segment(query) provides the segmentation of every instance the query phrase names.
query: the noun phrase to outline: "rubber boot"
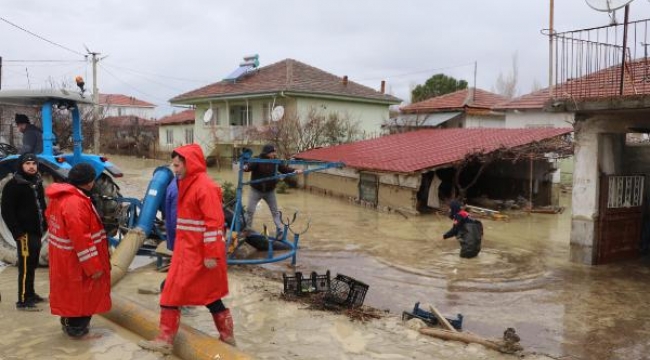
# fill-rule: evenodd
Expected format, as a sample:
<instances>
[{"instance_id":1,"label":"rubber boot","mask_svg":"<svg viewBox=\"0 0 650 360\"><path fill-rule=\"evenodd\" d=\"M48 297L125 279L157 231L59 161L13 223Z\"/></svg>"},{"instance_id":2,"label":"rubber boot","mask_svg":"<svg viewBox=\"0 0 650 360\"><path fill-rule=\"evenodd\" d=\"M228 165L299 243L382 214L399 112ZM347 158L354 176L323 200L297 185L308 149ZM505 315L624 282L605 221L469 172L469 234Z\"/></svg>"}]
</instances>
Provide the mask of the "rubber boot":
<instances>
[{"instance_id":1,"label":"rubber boot","mask_svg":"<svg viewBox=\"0 0 650 360\"><path fill-rule=\"evenodd\" d=\"M180 322L180 315L181 317L180 309L168 308L161 308L160 319L160 333L154 340L148 341L141 341L137 344L145 349L159 352L166 355L171 354L173 349L173 342L179 328Z\"/></svg>"},{"instance_id":2,"label":"rubber boot","mask_svg":"<svg viewBox=\"0 0 650 360\"><path fill-rule=\"evenodd\" d=\"M236 346L236 343L234 335L234 328L233 319L229 309L227 309L218 313L213 313L212 316L216 327L220 335L220 340L224 342L233 346Z\"/></svg>"}]
</instances>

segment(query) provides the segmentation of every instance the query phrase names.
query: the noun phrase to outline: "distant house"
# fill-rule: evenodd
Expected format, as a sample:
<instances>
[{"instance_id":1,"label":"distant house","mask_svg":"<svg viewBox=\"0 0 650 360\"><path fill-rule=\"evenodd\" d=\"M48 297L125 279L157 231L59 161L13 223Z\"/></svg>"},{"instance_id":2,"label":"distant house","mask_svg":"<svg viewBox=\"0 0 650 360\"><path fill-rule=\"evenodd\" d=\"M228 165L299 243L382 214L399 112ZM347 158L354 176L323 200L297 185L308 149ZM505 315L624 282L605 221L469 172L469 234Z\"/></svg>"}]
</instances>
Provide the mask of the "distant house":
<instances>
[{"instance_id":1,"label":"distant house","mask_svg":"<svg viewBox=\"0 0 650 360\"><path fill-rule=\"evenodd\" d=\"M364 137L378 136L381 130L381 124L389 118L389 105L401 103L400 99L349 80L347 76L337 76L293 59L286 59L261 68L250 68L219 82L176 96L169 101L173 104L180 104L196 106L196 117L194 139L203 149L206 154L226 158L237 157L242 146L257 148L261 144L249 136L251 129L264 130L271 120L273 110L281 105L284 110L284 117L294 116L304 120L311 113L326 115L336 114L348 118L359 125Z\"/></svg>"},{"instance_id":2,"label":"distant house","mask_svg":"<svg viewBox=\"0 0 650 360\"><path fill-rule=\"evenodd\" d=\"M520 196L532 200L535 206L557 205L557 192L551 180L555 167L544 155L552 150L562 155L572 152L570 143L565 137L573 129L512 129L478 128L470 129L451 128L419 130L325 148L310 150L296 155L297 159L346 163L344 168L312 173L306 176L305 183L307 188L358 201L385 209L414 213L430 208L439 208L443 200L453 197L458 186L467 188L466 195L469 200L485 197L492 199L515 199ZM470 185L474 178L479 179L474 185Z\"/></svg>"},{"instance_id":3,"label":"distant house","mask_svg":"<svg viewBox=\"0 0 650 360\"><path fill-rule=\"evenodd\" d=\"M158 136L159 142L159 150L164 153L171 153L173 149L179 146L194 143L195 113L194 108L164 117L159 120Z\"/></svg>"},{"instance_id":4,"label":"distant house","mask_svg":"<svg viewBox=\"0 0 650 360\"><path fill-rule=\"evenodd\" d=\"M416 128L500 128L504 127L505 116L503 112L493 110L494 106L507 100L505 97L480 89L468 88L451 93L431 98L404 106L400 108L400 114L385 124L391 133Z\"/></svg>"},{"instance_id":5,"label":"distant house","mask_svg":"<svg viewBox=\"0 0 650 360\"><path fill-rule=\"evenodd\" d=\"M551 112L545 111L545 107L550 98L549 88L545 88L496 105L492 109L505 113L505 128L512 128L551 127L569 127L573 125L574 119L574 112Z\"/></svg>"},{"instance_id":6,"label":"distant house","mask_svg":"<svg viewBox=\"0 0 650 360\"><path fill-rule=\"evenodd\" d=\"M104 118L101 125L102 143L102 151L128 155L145 156L149 157L153 156L158 140L158 125L156 121L150 120L135 116L115 116Z\"/></svg>"},{"instance_id":7,"label":"distant house","mask_svg":"<svg viewBox=\"0 0 650 360\"><path fill-rule=\"evenodd\" d=\"M155 109L156 105L150 103L136 98L135 97L119 94L99 94L99 104L102 108L102 113L104 117L134 116L146 119L153 119L155 116Z\"/></svg>"}]
</instances>

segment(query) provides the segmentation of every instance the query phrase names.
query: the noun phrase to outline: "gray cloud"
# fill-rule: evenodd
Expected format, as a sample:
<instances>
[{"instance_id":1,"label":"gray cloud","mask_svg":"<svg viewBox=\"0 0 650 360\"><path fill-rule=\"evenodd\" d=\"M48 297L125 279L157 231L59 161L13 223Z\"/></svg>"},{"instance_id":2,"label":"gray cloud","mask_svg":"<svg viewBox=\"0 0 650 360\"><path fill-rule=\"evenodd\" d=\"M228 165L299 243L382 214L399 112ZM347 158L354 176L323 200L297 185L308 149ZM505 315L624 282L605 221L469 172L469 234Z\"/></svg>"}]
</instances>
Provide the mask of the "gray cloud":
<instances>
[{"instance_id":1,"label":"gray cloud","mask_svg":"<svg viewBox=\"0 0 650 360\"><path fill-rule=\"evenodd\" d=\"M375 88L384 78L396 96L409 100L409 86L422 82L435 73L442 72L473 82L473 61L478 61L477 85L490 91L498 75L509 70L512 56L516 51L519 59L519 93L528 93L534 80L545 85L547 80L548 41L539 31L548 27L548 1L518 0L402 0L333 0L325 1L279 0L223 1L119 0L54 2L45 0L5 0L1 16L48 39L80 52L85 52L83 45L108 56L101 64L99 76L100 91L107 93L124 93L161 105L161 114L170 110L165 101L178 94L221 79L237 66L243 55L259 53L262 66L287 58L293 58ZM70 59L80 61L82 57L37 39L0 21L0 54L5 60L3 68L3 88L27 87L27 72L32 87L45 87L50 82L70 81L77 74L84 75L90 85L90 66L82 62L60 63L15 63L7 60L36 59ZM556 29L565 30L608 24L607 14L592 11L582 0L556 0ZM650 11L650 2L637 0L632 5L632 19L646 18Z\"/></svg>"}]
</instances>

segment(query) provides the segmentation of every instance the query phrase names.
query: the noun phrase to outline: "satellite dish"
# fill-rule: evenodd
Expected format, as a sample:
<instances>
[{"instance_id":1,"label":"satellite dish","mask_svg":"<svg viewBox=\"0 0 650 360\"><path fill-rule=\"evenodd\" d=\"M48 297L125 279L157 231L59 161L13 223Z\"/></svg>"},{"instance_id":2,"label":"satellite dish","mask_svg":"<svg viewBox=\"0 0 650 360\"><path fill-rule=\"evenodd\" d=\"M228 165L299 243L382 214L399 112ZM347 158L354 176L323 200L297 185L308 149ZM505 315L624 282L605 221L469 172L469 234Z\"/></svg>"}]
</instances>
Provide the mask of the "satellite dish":
<instances>
[{"instance_id":1,"label":"satellite dish","mask_svg":"<svg viewBox=\"0 0 650 360\"><path fill-rule=\"evenodd\" d=\"M212 120L213 115L213 111L210 107L209 109L207 109L203 116L203 122L207 124L208 123Z\"/></svg>"},{"instance_id":2,"label":"satellite dish","mask_svg":"<svg viewBox=\"0 0 650 360\"><path fill-rule=\"evenodd\" d=\"M284 115L284 107L282 106L276 106L272 111L271 116L271 120L275 122L281 120Z\"/></svg>"},{"instance_id":3,"label":"satellite dish","mask_svg":"<svg viewBox=\"0 0 650 360\"><path fill-rule=\"evenodd\" d=\"M612 12L620 8L624 7L634 0L585 0L588 6L595 10L605 12Z\"/></svg>"}]
</instances>

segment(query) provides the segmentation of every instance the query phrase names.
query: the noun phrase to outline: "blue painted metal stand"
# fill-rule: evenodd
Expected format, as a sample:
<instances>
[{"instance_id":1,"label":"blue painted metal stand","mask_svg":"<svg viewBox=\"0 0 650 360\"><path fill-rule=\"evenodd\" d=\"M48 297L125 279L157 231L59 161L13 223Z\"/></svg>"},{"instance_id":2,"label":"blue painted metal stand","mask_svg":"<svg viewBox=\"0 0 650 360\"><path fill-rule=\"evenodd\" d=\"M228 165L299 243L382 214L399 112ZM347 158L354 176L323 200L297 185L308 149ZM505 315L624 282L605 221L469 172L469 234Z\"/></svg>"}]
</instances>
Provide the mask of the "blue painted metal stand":
<instances>
[{"instance_id":1,"label":"blue painted metal stand","mask_svg":"<svg viewBox=\"0 0 650 360\"><path fill-rule=\"evenodd\" d=\"M236 199L233 219L227 237L227 248L229 249L233 240L233 234L241 234L241 217L243 213L242 199L243 189L244 186L271 180L276 180L285 178L291 176L296 176L296 174L281 174L277 172L280 165L297 165L306 167L302 174L338 167L342 167L345 164L338 162L332 162L328 163L312 161L267 159L253 158L251 150L245 149L240 157L239 162L238 182L236 190ZM278 262L292 257L292 265L296 264L299 239L300 234L292 232L294 236L292 243L287 240L287 236L290 229L290 223L284 223L284 229L282 238L278 239L264 234L268 242L268 251L265 258L257 259L238 259L234 258L235 250L228 258L228 264L258 264ZM250 163L271 163L275 165L275 171L276 175L251 181L244 181L244 166ZM285 250L279 255L274 252L273 246L274 242L280 242L288 246L290 250ZM236 249L245 242L242 238L237 244Z\"/></svg>"}]
</instances>

